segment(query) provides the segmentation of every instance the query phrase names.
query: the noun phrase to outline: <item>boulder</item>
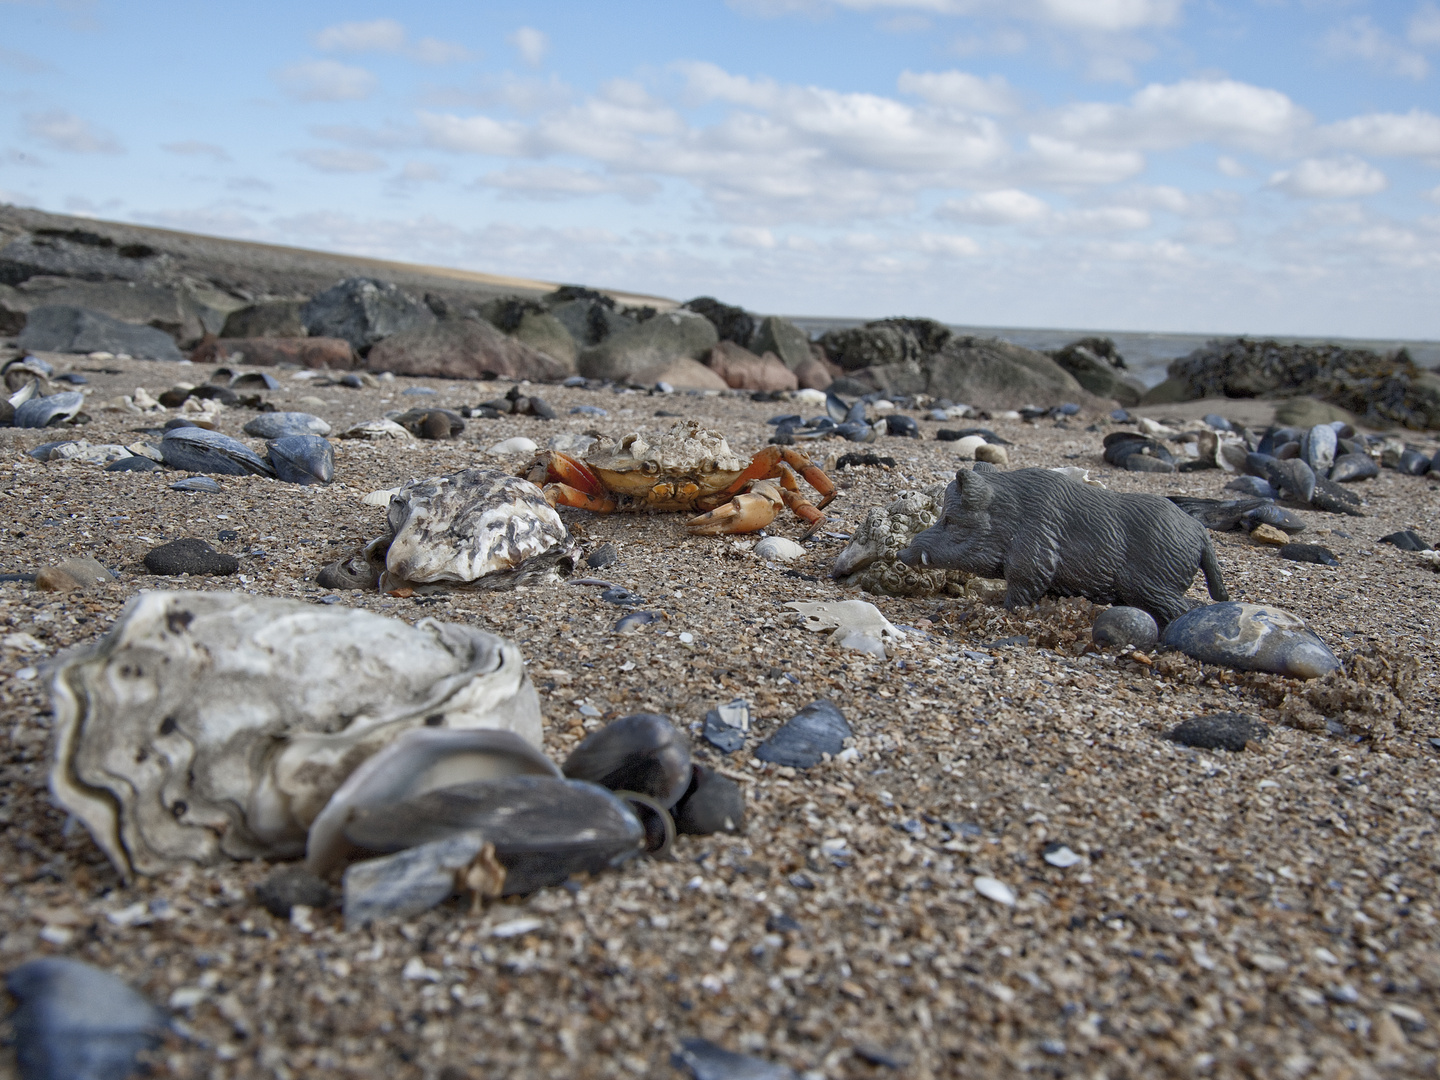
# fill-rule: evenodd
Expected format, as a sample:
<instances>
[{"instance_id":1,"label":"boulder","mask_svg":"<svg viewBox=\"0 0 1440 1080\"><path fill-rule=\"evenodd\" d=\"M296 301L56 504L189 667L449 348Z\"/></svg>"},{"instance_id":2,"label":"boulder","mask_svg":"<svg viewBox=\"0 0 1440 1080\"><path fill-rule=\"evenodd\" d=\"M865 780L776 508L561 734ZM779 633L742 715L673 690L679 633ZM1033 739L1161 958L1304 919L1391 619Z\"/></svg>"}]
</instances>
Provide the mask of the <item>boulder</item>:
<instances>
[{"instance_id":1,"label":"boulder","mask_svg":"<svg viewBox=\"0 0 1440 1080\"><path fill-rule=\"evenodd\" d=\"M739 307L725 304L711 297L703 296L686 302L682 307L708 318L715 327L720 340L747 346L756 332L756 322L754 317Z\"/></svg>"},{"instance_id":2,"label":"boulder","mask_svg":"<svg viewBox=\"0 0 1440 1080\"><path fill-rule=\"evenodd\" d=\"M1117 400L1124 408L1138 406L1145 391L1144 387L1123 377L1117 369L1123 368L1123 360L1115 364L1120 358L1109 339L1096 339L1092 338L1073 343L1051 354L1057 364L1072 375L1081 386L1100 397ZM1102 349L1092 348L1092 343L1108 343L1110 356Z\"/></svg>"},{"instance_id":3,"label":"boulder","mask_svg":"<svg viewBox=\"0 0 1440 1080\"><path fill-rule=\"evenodd\" d=\"M724 378L706 365L688 357L680 357L667 362L661 362L627 377L625 381L636 387L650 388L662 382L677 390L712 390L721 391L728 388Z\"/></svg>"},{"instance_id":4,"label":"boulder","mask_svg":"<svg viewBox=\"0 0 1440 1080\"><path fill-rule=\"evenodd\" d=\"M1347 423L1354 427L1359 426L1361 422L1355 415L1346 410L1311 397L1299 397L1286 400L1275 409L1275 423L1286 426L1308 429L1318 425L1329 424L1336 421Z\"/></svg>"},{"instance_id":5,"label":"boulder","mask_svg":"<svg viewBox=\"0 0 1440 1080\"><path fill-rule=\"evenodd\" d=\"M349 342L338 338L312 337L283 338L275 337L207 339L189 357L195 363L222 363L261 366L296 365L308 369L331 370L349 370L355 367L358 359Z\"/></svg>"},{"instance_id":6,"label":"boulder","mask_svg":"<svg viewBox=\"0 0 1440 1080\"><path fill-rule=\"evenodd\" d=\"M121 321L99 312L72 306L43 306L31 310L17 342L24 351L51 351L72 353L109 352L117 355L125 354L142 359L180 361L184 358L171 336L151 327Z\"/></svg>"},{"instance_id":7,"label":"boulder","mask_svg":"<svg viewBox=\"0 0 1440 1080\"><path fill-rule=\"evenodd\" d=\"M811 389L826 390L833 384L834 377L826 365L816 359L806 359L793 370L801 389Z\"/></svg>"},{"instance_id":8,"label":"boulder","mask_svg":"<svg viewBox=\"0 0 1440 1080\"><path fill-rule=\"evenodd\" d=\"M579 350L576 340L562 322L552 314L545 312L526 311L521 317L512 334L515 340L548 355L560 363L571 373L575 373Z\"/></svg>"},{"instance_id":9,"label":"boulder","mask_svg":"<svg viewBox=\"0 0 1440 1080\"><path fill-rule=\"evenodd\" d=\"M30 278L17 287L0 286L0 303L23 328L25 314L38 307L57 306L84 308L130 323L149 325L168 334L187 347L199 341L205 333L217 332L225 320L225 309L215 307L198 297L187 286L126 281L91 281L62 278L51 275L39 275ZM208 300L213 290L206 290Z\"/></svg>"},{"instance_id":10,"label":"boulder","mask_svg":"<svg viewBox=\"0 0 1440 1080\"><path fill-rule=\"evenodd\" d=\"M751 349L757 353L774 352L790 370L798 372L802 364L812 360L811 345L807 334L795 324L776 316L768 316L761 321L750 344Z\"/></svg>"},{"instance_id":11,"label":"boulder","mask_svg":"<svg viewBox=\"0 0 1440 1080\"><path fill-rule=\"evenodd\" d=\"M1167 378L1160 383L1146 391L1142 396L1140 404L1144 406L1154 405L1173 404L1188 400L1192 400L1185 383L1181 380L1171 378Z\"/></svg>"},{"instance_id":12,"label":"boulder","mask_svg":"<svg viewBox=\"0 0 1440 1080\"><path fill-rule=\"evenodd\" d=\"M375 343L402 332L432 325L436 320L430 309L392 284L369 278L356 277L344 280L316 296L301 307L301 319L309 336L343 338L359 353L364 356Z\"/></svg>"},{"instance_id":13,"label":"boulder","mask_svg":"<svg viewBox=\"0 0 1440 1080\"><path fill-rule=\"evenodd\" d=\"M374 372L389 371L401 375L462 379L486 379L503 378L516 380L555 381L574 373L565 364L506 335L484 320L469 318L453 318L436 321L397 333L373 346L366 360L367 369Z\"/></svg>"},{"instance_id":14,"label":"boulder","mask_svg":"<svg viewBox=\"0 0 1440 1080\"><path fill-rule=\"evenodd\" d=\"M797 378L773 352L758 356L732 341L722 340L711 350L706 361L709 367L719 375L729 388L758 391L796 390L799 386Z\"/></svg>"},{"instance_id":15,"label":"boulder","mask_svg":"<svg viewBox=\"0 0 1440 1080\"><path fill-rule=\"evenodd\" d=\"M953 333L940 323L927 319L897 318L871 322L860 327L829 331L820 337L820 343L829 359L848 371L920 360L939 352L951 339Z\"/></svg>"},{"instance_id":16,"label":"boulder","mask_svg":"<svg viewBox=\"0 0 1440 1080\"><path fill-rule=\"evenodd\" d=\"M996 339L954 337L936 354L925 359L879 366L853 373L854 377L873 384L887 394L904 395L923 393L986 409L1008 409L1028 405L1048 407L1071 402L1096 408L1113 408L1112 404L1088 393L1071 375L1044 354Z\"/></svg>"},{"instance_id":17,"label":"boulder","mask_svg":"<svg viewBox=\"0 0 1440 1080\"><path fill-rule=\"evenodd\" d=\"M300 311L306 302L298 300L276 300L252 304L231 313L226 319L219 335L223 338L298 338L306 336L306 329Z\"/></svg>"},{"instance_id":18,"label":"boulder","mask_svg":"<svg viewBox=\"0 0 1440 1080\"><path fill-rule=\"evenodd\" d=\"M656 316L646 321L614 333L600 344L582 351L578 360L579 373L589 378L627 379L635 374L682 357L698 360L718 343L718 335L713 324L703 316L681 309Z\"/></svg>"},{"instance_id":19,"label":"boulder","mask_svg":"<svg viewBox=\"0 0 1440 1080\"><path fill-rule=\"evenodd\" d=\"M613 334L637 324L636 319L617 311L614 299L594 290L576 286L562 286L541 299L541 304L563 324L581 348L595 346Z\"/></svg>"},{"instance_id":20,"label":"boulder","mask_svg":"<svg viewBox=\"0 0 1440 1080\"><path fill-rule=\"evenodd\" d=\"M29 235L19 237L0 247L0 284L17 285L41 274L90 281L125 280L140 281L167 267L172 260L147 245L135 243L121 244L109 237L88 229L38 228Z\"/></svg>"}]
</instances>

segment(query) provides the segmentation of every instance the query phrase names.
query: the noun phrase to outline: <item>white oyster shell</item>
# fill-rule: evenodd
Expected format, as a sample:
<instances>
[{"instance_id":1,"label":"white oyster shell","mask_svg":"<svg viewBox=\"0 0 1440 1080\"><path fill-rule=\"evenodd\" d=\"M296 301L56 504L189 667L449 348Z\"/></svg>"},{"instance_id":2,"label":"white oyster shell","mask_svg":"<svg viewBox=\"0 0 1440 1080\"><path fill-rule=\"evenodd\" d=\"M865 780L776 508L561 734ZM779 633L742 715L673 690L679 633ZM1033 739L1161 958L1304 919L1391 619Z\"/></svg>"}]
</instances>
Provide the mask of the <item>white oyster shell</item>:
<instances>
[{"instance_id":1,"label":"white oyster shell","mask_svg":"<svg viewBox=\"0 0 1440 1080\"><path fill-rule=\"evenodd\" d=\"M522 478L487 469L467 469L451 475L406 483L389 502L388 521L393 538L386 554L386 572L379 585L385 591L409 584L449 583L470 584L522 568L530 560L549 555L561 558L573 546L563 522L537 486Z\"/></svg>"},{"instance_id":2,"label":"white oyster shell","mask_svg":"<svg viewBox=\"0 0 1440 1080\"><path fill-rule=\"evenodd\" d=\"M922 491L905 491L885 507L872 507L855 530L851 540L832 566L831 575L846 585L857 585L871 594L898 596L929 596L944 592L959 593L968 575L958 572L907 566L899 561L898 554L920 532L934 525L943 511L944 485Z\"/></svg>"},{"instance_id":3,"label":"white oyster shell","mask_svg":"<svg viewBox=\"0 0 1440 1080\"><path fill-rule=\"evenodd\" d=\"M209 863L225 858L290 857L303 853L308 827L343 781L361 763L404 731L421 726L510 730L538 747L541 739L540 703L515 645L469 626L423 620L414 626L360 610L242 594L179 591L140 593L102 640L62 657L51 678L58 737L50 779L55 800L81 821L124 876L159 873L184 862Z\"/></svg>"}]
</instances>

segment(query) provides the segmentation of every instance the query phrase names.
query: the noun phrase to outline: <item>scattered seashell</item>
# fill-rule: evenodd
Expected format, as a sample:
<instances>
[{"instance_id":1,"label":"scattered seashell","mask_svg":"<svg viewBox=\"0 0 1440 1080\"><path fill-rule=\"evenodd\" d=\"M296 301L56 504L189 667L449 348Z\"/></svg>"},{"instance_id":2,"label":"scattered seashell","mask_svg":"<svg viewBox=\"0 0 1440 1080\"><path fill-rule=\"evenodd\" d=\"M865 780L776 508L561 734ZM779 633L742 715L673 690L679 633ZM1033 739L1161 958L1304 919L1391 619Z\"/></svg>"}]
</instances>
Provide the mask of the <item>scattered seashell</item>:
<instances>
[{"instance_id":1,"label":"scattered seashell","mask_svg":"<svg viewBox=\"0 0 1440 1080\"><path fill-rule=\"evenodd\" d=\"M179 491L214 494L221 492L221 487L216 481L204 476L196 476L182 479L169 485L171 489Z\"/></svg>"},{"instance_id":2,"label":"scattered seashell","mask_svg":"<svg viewBox=\"0 0 1440 1080\"><path fill-rule=\"evenodd\" d=\"M726 704L707 711L702 730L705 740L725 754L732 753L740 748L751 728L751 710L748 702L738 697Z\"/></svg>"},{"instance_id":3,"label":"scattered seashell","mask_svg":"<svg viewBox=\"0 0 1440 1080\"><path fill-rule=\"evenodd\" d=\"M252 474L274 476L273 467L240 442L223 434L203 428L188 426L170 429L162 439L160 450L166 464L174 468L195 472L242 476Z\"/></svg>"},{"instance_id":4,"label":"scattered seashell","mask_svg":"<svg viewBox=\"0 0 1440 1080\"><path fill-rule=\"evenodd\" d=\"M660 621L665 617L662 613L645 610L630 611L617 621L612 629L613 634L626 634L633 633L642 627Z\"/></svg>"},{"instance_id":5,"label":"scattered seashell","mask_svg":"<svg viewBox=\"0 0 1440 1080\"><path fill-rule=\"evenodd\" d=\"M303 412L275 412L263 413L246 423L242 429L245 434L268 440L280 439L288 436L305 435L323 436L330 433L331 427L326 421L312 414Z\"/></svg>"},{"instance_id":6,"label":"scattered seashell","mask_svg":"<svg viewBox=\"0 0 1440 1080\"><path fill-rule=\"evenodd\" d=\"M1330 480L1337 483L1373 478L1379 475L1379 466L1369 454L1361 453L1350 453L1337 456L1328 476Z\"/></svg>"},{"instance_id":7,"label":"scattered seashell","mask_svg":"<svg viewBox=\"0 0 1440 1080\"><path fill-rule=\"evenodd\" d=\"M20 1004L10 1018L19 1074L26 1080L120 1080L140 1072L139 1053L159 1047L170 1025L161 1011L122 980L87 963L52 955L17 966L6 977L6 988Z\"/></svg>"},{"instance_id":8,"label":"scattered seashell","mask_svg":"<svg viewBox=\"0 0 1440 1080\"><path fill-rule=\"evenodd\" d=\"M12 423L16 428L43 428L57 425L74 419L84 405L84 395L78 391L69 391L42 397L34 397L17 404L11 399L15 407Z\"/></svg>"},{"instance_id":9,"label":"scattered seashell","mask_svg":"<svg viewBox=\"0 0 1440 1080\"><path fill-rule=\"evenodd\" d=\"M756 544L753 550L757 556L764 560L789 562L806 555L806 549L799 544L787 538L778 536L767 536Z\"/></svg>"},{"instance_id":10,"label":"scattered seashell","mask_svg":"<svg viewBox=\"0 0 1440 1080\"><path fill-rule=\"evenodd\" d=\"M1142 609L1124 606L1113 606L1101 612L1096 618L1092 628L1092 638L1095 644L1102 647L1119 647L1149 651L1159 642L1159 629L1154 617Z\"/></svg>"},{"instance_id":11,"label":"scattered seashell","mask_svg":"<svg viewBox=\"0 0 1440 1080\"><path fill-rule=\"evenodd\" d=\"M1407 448L1400 456L1395 466L1396 471L1406 475L1423 475L1430 471L1430 456L1414 449ZM24 425L20 421L23 408L17 408L15 423L17 427L24 426L44 426L39 424Z\"/></svg>"},{"instance_id":12,"label":"scattered seashell","mask_svg":"<svg viewBox=\"0 0 1440 1080\"><path fill-rule=\"evenodd\" d=\"M83 823L123 876L159 873L186 862L211 863L222 858L291 857L302 852L307 828L356 765L406 730L427 725L510 730L538 746L541 734L539 703L516 646L472 627L425 620L414 626L357 609L222 592L146 592L131 602L104 639L70 653L56 666L52 680L57 744L49 781L56 800Z\"/></svg>"},{"instance_id":13,"label":"scattered seashell","mask_svg":"<svg viewBox=\"0 0 1440 1080\"><path fill-rule=\"evenodd\" d=\"M331 444L320 435L301 434L281 437L269 445L269 460L279 481L303 485L332 483L334 476L334 450Z\"/></svg>"},{"instance_id":14,"label":"scattered seashell","mask_svg":"<svg viewBox=\"0 0 1440 1080\"><path fill-rule=\"evenodd\" d=\"M978 435L969 435L956 440L953 444L955 456L963 460L974 460L977 449L988 444L985 439Z\"/></svg>"},{"instance_id":15,"label":"scattered seashell","mask_svg":"<svg viewBox=\"0 0 1440 1080\"><path fill-rule=\"evenodd\" d=\"M793 716L756 749L755 756L761 760L795 768L810 768L822 762L824 753L834 757L844 749L844 740L854 735L840 710L831 701L821 699L808 705Z\"/></svg>"},{"instance_id":16,"label":"scattered seashell","mask_svg":"<svg viewBox=\"0 0 1440 1080\"><path fill-rule=\"evenodd\" d=\"M569 779L589 781L614 791L635 792L651 797L666 809L673 807L692 782L690 752L687 739L664 715L640 713L620 718L587 736L574 748L560 770Z\"/></svg>"},{"instance_id":17,"label":"scattered seashell","mask_svg":"<svg viewBox=\"0 0 1440 1080\"><path fill-rule=\"evenodd\" d=\"M1063 869L1068 868L1082 862L1083 858L1067 846L1056 841L1046 844L1042 857L1047 864Z\"/></svg>"},{"instance_id":18,"label":"scattered seashell","mask_svg":"<svg viewBox=\"0 0 1440 1080\"><path fill-rule=\"evenodd\" d=\"M1294 543L1284 544L1279 550L1280 557L1292 561L1310 563L1318 565L1336 567L1340 565L1339 560L1332 551L1321 545Z\"/></svg>"},{"instance_id":19,"label":"scattered seashell","mask_svg":"<svg viewBox=\"0 0 1440 1080\"><path fill-rule=\"evenodd\" d=\"M409 441L415 438L405 428L389 419L364 420L340 432L339 437L343 439L362 439L370 441L391 440Z\"/></svg>"},{"instance_id":20,"label":"scattered seashell","mask_svg":"<svg viewBox=\"0 0 1440 1080\"><path fill-rule=\"evenodd\" d=\"M464 889L469 878L482 887L473 891L486 896L500 896L505 874L495 859L493 847L479 831L466 831L414 846L391 855L358 862L348 867L343 877L343 912L347 930L359 929L381 918L407 919L426 912Z\"/></svg>"},{"instance_id":21,"label":"scattered seashell","mask_svg":"<svg viewBox=\"0 0 1440 1080\"><path fill-rule=\"evenodd\" d=\"M373 491L365 495L361 500L363 504L375 506L388 507L391 499L400 492L401 488L384 489Z\"/></svg>"},{"instance_id":22,"label":"scattered seashell","mask_svg":"<svg viewBox=\"0 0 1440 1080\"><path fill-rule=\"evenodd\" d=\"M466 782L492 780L523 775L559 777L562 773L541 751L513 731L492 729L453 729L424 727L406 730L355 768L330 798L310 826L306 846L306 866L312 873L324 875L343 861L352 848L344 839L344 827L357 814L387 807L428 792Z\"/></svg>"},{"instance_id":23,"label":"scattered seashell","mask_svg":"<svg viewBox=\"0 0 1440 1080\"><path fill-rule=\"evenodd\" d=\"M874 605L864 601L848 600L824 603L789 602L785 606L799 612L803 619L804 628L812 631L835 630L830 639L834 645L885 658L884 642L888 639L893 640L903 639L905 634L888 621Z\"/></svg>"},{"instance_id":24,"label":"scattered seashell","mask_svg":"<svg viewBox=\"0 0 1440 1080\"><path fill-rule=\"evenodd\" d=\"M559 516L538 488L525 479L490 469L468 469L451 475L406 483L388 504L388 523L392 538L386 556L386 572L379 585L385 591L420 583L441 583L491 589L544 580L572 568L578 552Z\"/></svg>"},{"instance_id":25,"label":"scattered seashell","mask_svg":"<svg viewBox=\"0 0 1440 1080\"><path fill-rule=\"evenodd\" d=\"M537 445L533 440L523 436L518 436L503 441L492 446L487 451L488 455L500 457L529 455L536 453Z\"/></svg>"},{"instance_id":26,"label":"scattered seashell","mask_svg":"<svg viewBox=\"0 0 1440 1080\"><path fill-rule=\"evenodd\" d=\"M1335 428L1328 424L1312 426L1301 441L1301 457L1317 475L1327 476L1336 459L1338 439Z\"/></svg>"},{"instance_id":27,"label":"scattered seashell","mask_svg":"<svg viewBox=\"0 0 1440 1080\"><path fill-rule=\"evenodd\" d=\"M992 877L981 876L974 879L973 887L978 894L997 903L1011 907L1016 906L1016 897L1012 889L1005 883Z\"/></svg>"},{"instance_id":28,"label":"scattered seashell","mask_svg":"<svg viewBox=\"0 0 1440 1080\"><path fill-rule=\"evenodd\" d=\"M1050 468L1050 471L1060 473L1069 479L1106 490L1106 485L1097 479L1091 478L1089 469L1072 466Z\"/></svg>"},{"instance_id":29,"label":"scattered seashell","mask_svg":"<svg viewBox=\"0 0 1440 1080\"><path fill-rule=\"evenodd\" d=\"M1169 624L1162 639L1163 647L1177 649L1202 662L1218 664L1240 670L1260 671L1302 679L1316 678L1340 667L1340 662L1326 645L1295 615L1277 607L1231 601L1201 606L1183 614Z\"/></svg>"}]
</instances>

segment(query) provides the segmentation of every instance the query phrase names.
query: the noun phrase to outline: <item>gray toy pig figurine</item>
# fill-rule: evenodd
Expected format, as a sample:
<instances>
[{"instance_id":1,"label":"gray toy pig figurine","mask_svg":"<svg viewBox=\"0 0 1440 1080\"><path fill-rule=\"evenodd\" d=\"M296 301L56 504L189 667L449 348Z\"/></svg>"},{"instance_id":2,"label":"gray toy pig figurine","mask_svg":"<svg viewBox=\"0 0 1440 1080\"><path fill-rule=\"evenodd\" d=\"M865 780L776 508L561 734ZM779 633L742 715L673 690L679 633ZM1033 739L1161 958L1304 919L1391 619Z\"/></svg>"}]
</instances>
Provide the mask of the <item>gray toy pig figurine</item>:
<instances>
[{"instance_id":1,"label":"gray toy pig figurine","mask_svg":"<svg viewBox=\"0 0 1440 1080\"><path fill-rule=\"evenodd\" d=\"M1099 603L1120 603L1149 611L1162 627L1197 604L1185 596L1197 569L1203 569L1211 597L1220 602L1229 598L1205 527L1167 500L1155 495L1119 493L1073 481L1051 470L1035 468L1006 472L981 464L972 471L959 470L946 492L943 514L936 525L916 535L897 557L907 565L958 570L1007 581L1006 608L1033 604L1048 592L1083 596Z\"/></svg>"}]
</instances>

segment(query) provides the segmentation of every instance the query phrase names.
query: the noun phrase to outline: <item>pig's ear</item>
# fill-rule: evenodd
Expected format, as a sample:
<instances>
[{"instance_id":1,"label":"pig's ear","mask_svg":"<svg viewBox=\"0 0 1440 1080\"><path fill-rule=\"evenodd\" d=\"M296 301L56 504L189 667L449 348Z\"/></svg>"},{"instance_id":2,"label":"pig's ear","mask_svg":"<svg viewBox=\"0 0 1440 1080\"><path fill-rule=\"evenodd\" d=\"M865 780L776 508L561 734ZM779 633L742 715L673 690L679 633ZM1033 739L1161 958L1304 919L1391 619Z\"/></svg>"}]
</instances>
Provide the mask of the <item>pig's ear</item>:
<instances>
[{"instance_id":1,"label":"pig's ear","mask_svg":"<svg viewBox=\"0 0 1440 1080\"><path fill-rule=\"evenodd\" d=\"M957 471L955 483L962 510L969 511L980 511L986 509L994 496L994 489L982 473L962 469Z\"/></svg>"}]
</instances>

